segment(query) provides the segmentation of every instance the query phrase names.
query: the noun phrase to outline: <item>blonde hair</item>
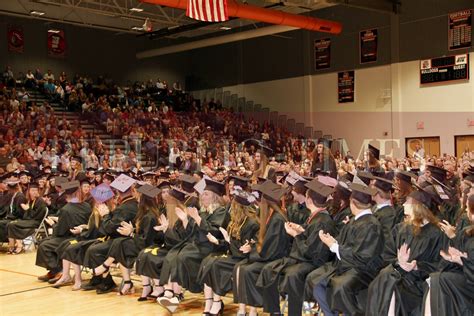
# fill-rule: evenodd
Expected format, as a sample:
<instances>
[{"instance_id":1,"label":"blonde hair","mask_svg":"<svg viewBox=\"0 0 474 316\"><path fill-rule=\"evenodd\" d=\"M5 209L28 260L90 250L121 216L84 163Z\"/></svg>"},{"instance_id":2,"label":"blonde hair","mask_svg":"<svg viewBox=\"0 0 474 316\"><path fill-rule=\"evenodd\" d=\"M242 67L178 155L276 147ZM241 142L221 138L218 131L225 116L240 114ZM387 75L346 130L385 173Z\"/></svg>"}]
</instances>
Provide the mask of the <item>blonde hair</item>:
<instances>
[{"instance_id":1,"label":"blonde hair","mask_svg":"<svg viewBox=\"0 0 474 316\"><path fill-rule=\"evenodd\" d=\"M245 206L235 201L233 201L231 205L230 212L230 218L231 216L230 222L228 226L228 231L230 236L239 241L241 237L241 230L242 228L249 218L256 219L256 215L255 212L251 206Z\"/></svg>"},{"instance_id":2,"label":"blonde hair","mask_svg":"<svg viewBox=\"0 0 474 316\"><path fill-rule=\"evenodd\" d=\"M432 211L423 204L415 200L416 202L412 204L413 215L412 219L407 220L413 227L413 232L415 236L419 234L423 225L425 220L434 225L439 226L439 220L432 212Z\"/></svg>"},{"instance_id":3,"label":"blonde hair","mask_svg":"<svg viewBox=\"0 0 474 316\"><path fill-rule=\"evenodd\" d=\"M223 197L220 196L214 192L210 191L212 197L212 201L211 202L207 208L201 207L203 209L208 212L212 214L214 211L225 204L224 201ZM202 205L203 205L201 196L199 196L199 204Z\"/></svg>"}]
</instances>

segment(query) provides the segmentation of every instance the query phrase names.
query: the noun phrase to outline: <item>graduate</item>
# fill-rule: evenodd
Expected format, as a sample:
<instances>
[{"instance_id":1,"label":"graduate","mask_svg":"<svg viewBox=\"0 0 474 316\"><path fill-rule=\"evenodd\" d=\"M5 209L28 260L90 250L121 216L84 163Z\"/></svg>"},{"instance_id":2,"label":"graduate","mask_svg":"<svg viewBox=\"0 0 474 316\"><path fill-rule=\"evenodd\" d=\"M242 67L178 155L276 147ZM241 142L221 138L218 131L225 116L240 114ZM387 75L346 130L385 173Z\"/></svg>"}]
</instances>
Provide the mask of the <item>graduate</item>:
<instances>
[{"instance_id":1,"label":"graduate","mask_svg":"<svg viewBox=\"0 0 474 316\"><path fill-rule=\"evenodd\" d=\"M173 313L178 307L181 299L172 291L174 282L193 293L198 293L202 291L202 286L197 280L200 264L205 257L216 250L217 246L210 241L212 237L222 239L222 235L219 228L227 226L229 220L225 205L222 198L225 194L225 184L209 179L205 179L205 187L200 197L201 210L199 211L193 207L189 207L184 210L174 210L181 214L185 211L186 217L178 216L183 222L183 226L191 231L189 237L169 251L163 264L160 279L160 285L164 286L165 290L163 297L158 298L158 303Z\"/></svg>"},{"instance_id":2,"label":"graduate","mask_svg":"<svg viewBox=\"0 0 474 316\"><path fill-rule=\"evenodd\" d=\"M26 204L27 200L25 196L21 191L19 184L19 180L12 178L5 181L7 188L7 192L4 196L5 206L7 209L3 218L0 222L0 242L7 242L8 240L7 227L8 223L23 217L24 211L20 204ZM14 245L10 245L8 249L9 254L13 253L15 249Z\"/></svg>"},{"instance_id":3,"label":"graduate","mask_svg":"<svg viewBox=\"0 0 474 316\"><path fill-rule=\"evenodd\" d=\"M82 284L81 271L81 265L83 265L86 251L92 245L99 242L98 239L105 237L103 229L100 229L102 222L104 212L100 211L101 208L110 209L115 209L114 193L108 185L102 184L93 189L91 193L94 199L91 207L92 211L87 224L77 225L69 231L76 237L73 239L69 239L64 241L57 247L56 252L61 259L63 268L61 278L54 284L55 288L68 283L72 280L70 273L71 266L74 271L74 284L71 290L76 291L82 289L95 289L102 279L98 276L93 277L88 284Z\"/></svg>"},{"instance_id":4,"label":"graduate","mask_svg":"<svg viewBox=\"0 0 474 316\"><path fill-rule=\"evenodd\" d=\"M224 307L221 297L232 290L232 275L235 265L242 260L248 258L248 253L245 254L239 250L244 244L250 240L257 240L259 225L253 206L257 199L251 194L239 188L231 192L233 199L230 209L230 222L227 230L221 227L220 230L224 238L223 240L213 239L212 242L218 244L221 242L225 248L225 255L217 254L212 254L205 258L201 265L199 273L199 280L204 286L204 297L206 301L205 307L203 315L223 315Z\"/></svg>"},{"instance_id":5,"label":"graduate","mask_svg":"<svg viewBox=\"0 0 474 316\"><path fill-rule=\"evenodd\" d=\"M291 193L293 196L293 202L286 206L287 215L290 222L297 224L302 225L306 222L310 215L310 211L306 205L306 195L307 189L305 185L308 183L308 180L301 178L296 181L292 186Z\"/></svg>"},{"instance_id":6,"label":"graduate","mask_svg":"<svg viewBox=\"0 0 474 316\"><path fill-rule=\"evenodd\" d=\"M441 258L440 251L446 247L447 239L439 227L439 221L430 210L433 206L432 195L422 190L416 190L409 195L404 205L407 220L397 226L395 233L397 256L390 265L383 269L380 273L372 282L369 287L366 315L407 315L420 314L421 310L423 295L428 285L426 281L430 273L436 271L437 265Z\"/></svg>"},{"instance_id":7,"label":"graduate","mask_svg":"<svg viewBox=\"0 0 474 316\"><path fill-rule=\"evenodd\" d=\"M103 205L98 209L103 218L100 229L105 237L102 238L88 248L85 254L84 265L95 272L96 267L103 266L96 272L101 274L100 285L95 284L97 294L104 294L112 291L116 286L109 272L110 266L104 265L104 261L107 259L107 255L114 239L122 236L118 230L122 226L122 222L128 223L133 221L137 214L138 210L138 202L134 196L132 188L136 182L134 179L124 174L122 174L111 183L111 187L117 190L119 194L116 208L112 210ZM100 277L96 273L92 273L95 278Z\"/></svg>"},{"instance_id":8,"label":"graduate","mask_svg":"<svg viewBox=\"0 0 474 316\"><path fill-rule=\"evenodd\" d=\"M372 212L379 221L382 226L384 237L384 251L382 255L386 265L396 256L395 241L392 232L393 229L397 223L398 218L395 210L392 205L391 198L391 193L393 182L385 178L379 177L375 177L374 188L376 189L376 193L372 198L375 203L374 207L372 208Z\"/></svg>"},{"instance_id":9,"label":"graduate","mask_svg":"<svg viewBox=\"0 0 474 316\"><path fill-rule=\"evenodd\" d=\"M272 262L264 266L256 284L263 289L263 307L264 311L272 314L280 314L280 294L288 294L288 315L293 316L301 316L304 297L303 292L307 274L331 260L333 256L328 246L321 242L319 235L320 230L324 231L332 235L336 235L336 225L330 216L328 210L328 199L334 190L315 179L304 185L307 189L306 198L306 204L311 214L303 225L290 222L285 223L285 230L287 234L294 238L289 256Z\"/></svg>"},{"instance_id":10,"label":"graduate","mask_svg":"<svg viewBox=\"0 0 474 316\"><path fill-rule=\"evenodd\" d=\"M394 207L397 213L397 224L403 221L405 217L404 210L404 204L407 198L412 191L415 191L411 181L415 181L417 177L414 173L402 170L395 171L394 184L395 188L394 197Z\"/></svg>"},{"instance_id":11,"label":"graduate","mask_svg":"<svg viewBox=\"0 0 474 316\"><path fill-rule=\"evenodd\" d=\"M280 259L288 255L291 243L291 238L286 232L284 227L287 220L286 212L281 208L283 196L287 190L268 180L259 186L258 190L262 195L260 202L259 215L260 228L258 238L258 240L249 240L241 246L240 251L245 254L249 254L247 258L236 265L233 272L234 285L233 283L234 302L239 303L239 308L238 315L246 315L246 305L250 306L250 316L255 316L257 313L255 308L263 306L262 289L256 285L258 278L263 267L267 264L275 260Z\"/></svg>"},{"instance_id":12,"label":"graduate","mask_svg":"<svg viewBox=\"0 0 474 316\"><path fill-rule=\"evenodd\" d=\"M164 239L157 244L147 247L140 252L136 260L136 273L141 276L143 289L138 301L154 300L163 296L164 288L159 283L160 275L164 260L169 250L183 241L187 239L190 232L183 227L183 223L176 213L176 209L183 210L187 207L185 204L188 199L188 194L177 188L170 189L162 185L162 198L166 205L166 217L162 211L159 221L159 225L153 227L156 231L164 235ZM182 298L180 285L176 285L172 289L174 293ZM183 211L182 216L187 216Z\"/></svg>"},{"instance_id":13,"label":"graduate","mask_svg":"<svg viewBox=\"0 0 474 316\"><path fill-rule=\"evenodd\" d=\"M103 264L95 268L93 272L94 275L100 275L108 270L108 267L115 263L119 263L122 274L122 281L118 295L134 294L133 282L130 277L130 272L140 251L149 246L162 243L164 236L158 232L154 228L159 222L160 215L163 215L163 209L160 208L162 202L157 199L162 190L150 185L146 184L139 187L137 190L140 194L137 214L133 223L123 221L117 231L122 237L114 238L110 246L106 259Z\"/></svg>"},{"instance_id":14,"label":"graduate","mask_svg":"<svg viewBox=\"0 0 474 316\"><path fill-rule=\"evenodd\" d=\"M330 201L330 205L328 210L336 225L337 231L340 232L344 226L350 219L352 216L350 205L350 197L352 193L351 189L349 188L350 182L342 181L338 181L338 182L334 189L336 189L332 195L333 199Z\"/></svg>"},{"instance_id":15,"label":"graduate","mask_svg":"<svg viewBox=\"0 0 474 316\"><path fill-rule=\"evenodd\" d=\"M64 194L66 198L67 204L63 206L59 212L57 224L53 227L53 234L40 242L36 256L36 265L48 269L48 274L38 277L38 280L54 283L60 279L61 275L62 267L60 258L55 250L63 241L74 238L74 234L70 231L75 227L87 223L91 213L92 209L90 204L82 200L82 196L79 181L72 181L63 184Z\"/></svg>"},{"instance_id":16,"label":"graduate","mask_svg":"<svg viewBox=\"0 0 474 316\"><path fill-rule=\"evenodd\" d=\"M372 197L375 193L374 189L353 182L349 187L352 191L350 203L351 210L354 217L344 226L337 238L325 232L320 232L321 241L327 245L336 256L335 262L324 265L309 274L306 279L306 298L312 295L319 304L325 315L335 315L339 312L347 314L363 314L365 310L364 293L383 265L382 255L384 244L382 227L370 210Z\"/></svg>"},{"instance_id":17,"label":"graduate","mask_svg":"<svg viewBox=\"0 0 474 316\"><path fill-rule=\"evenodd\" d=\"M471 226L466 227L449 242L449 248L441 251L440 254L442 258L440 266L440 271L430 274L429 283L429 290L427 291L423 315L441 316L448 315L474 315L474 303L473 299L474 287L474 193L468 199L467 217Z\"/></svg>"},{"instance_id":18,"label":"graduate","mask_svg":"<svg viewBox=\"0 0 474 316\"><path fill-rule=\"evenodd\" d=\"M18 254L24 251L23 240L29 236L31 236L38 227L46 214L47 210L47 206L43 199L39 196L38 183L30 183L28 187L26 195L27 199L26 203L20 204L23 214L21 218L12 221L7 224L8 244L9 249L16 248L11 252L14 254Z\"/></svg>"}]
</instances>

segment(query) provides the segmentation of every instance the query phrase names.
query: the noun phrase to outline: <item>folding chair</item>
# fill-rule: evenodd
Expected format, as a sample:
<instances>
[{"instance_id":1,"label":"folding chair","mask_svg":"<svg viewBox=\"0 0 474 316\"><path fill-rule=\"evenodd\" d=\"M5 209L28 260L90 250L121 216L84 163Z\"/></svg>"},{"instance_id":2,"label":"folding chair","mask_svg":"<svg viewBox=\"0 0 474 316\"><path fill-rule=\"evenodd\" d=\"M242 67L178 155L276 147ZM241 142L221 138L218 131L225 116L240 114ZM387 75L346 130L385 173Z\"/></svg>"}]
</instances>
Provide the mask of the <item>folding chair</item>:
<instances>
[{"instance_id":1,"label":"folding chair","mask_svg":"<svg viewBox=\"0 0 474 316\"><path fill-rule=\"evenodd\" d=\"M39 238L41 234L45 234L43 238L49 236L45 221L49 213L49 210L46 206L46 211L44 216L39 226L35 230L34 234L31 236L31 243L29 243L26 249L28 249L27 250L31 248L31 244L32 246L33 244L36 249L37 247L40 239L37 238Z\"/></svg>"}]
</instances>

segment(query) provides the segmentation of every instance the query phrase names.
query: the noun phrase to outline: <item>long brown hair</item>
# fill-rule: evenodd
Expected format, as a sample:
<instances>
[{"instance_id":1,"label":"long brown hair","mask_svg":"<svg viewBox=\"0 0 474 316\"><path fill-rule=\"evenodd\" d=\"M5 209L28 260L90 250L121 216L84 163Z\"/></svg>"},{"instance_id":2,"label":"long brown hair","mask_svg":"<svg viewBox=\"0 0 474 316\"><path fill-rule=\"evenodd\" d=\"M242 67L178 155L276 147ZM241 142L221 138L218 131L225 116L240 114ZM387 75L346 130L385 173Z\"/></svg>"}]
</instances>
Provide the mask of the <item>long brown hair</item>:
<instances>
[{"instance_id":1,"label":"long brown hair","mask_svg":"<svg viewBox=\"0 0 474 316\"><path fill-rule=\"evenodd\" d=\"M140 228L141 222L145 216L149 213L153 213L152 214L156 219L158 223L159 219L159 218L161 214L160 209L157 198L152 198L144 194L141 194L139 203L138 207L138 211L136 217L135 216L136 232L138 233Z\"/></svg>"},{"instance_id":2,"label":"long brown hair","mask_svg":"<svg viewBox=\"0 0 474 316\"><path fill-rule=\"evenodd\" d=\"M286 213L282 210L281 205L277 205L277 203L268 200L262 197L260 204L259 222L260 226L259 235L257 245L257 249L260 253L263 242L266 235L267 227L267 222L272 214L271 211L280 213L285 219L285 221L289 221L288 220Z\"/></svg>"},{"instance_id":3,"label":"long brown hair","mask_svg":"<svg viewBox=\"0 0 474 316\"><path fill-rule=\"evenodd\" d=\"M472 218L474 215L474 194L473 194L469 196L467 203L467 211L469 217L469 214ZM466 230L466 235L471 237L474 236L474 224L471 220L471 226L467 229Z\"/></svg>"},{"instance_id":4,"label":"long brown hair","mask_svg":"<svg viewBox=\"0 0 474 316\"><path fill-rule=\"evenodd\" d=\"M99 228L101 222L101 218L100 214L98 210L99 203L95 202L94 198L93 200L92 198L92 210L91 214L89 218L88 225L89 229L92 229L95 225L95 228ZM115 208L115 204L114 199L109 199L109 200L105 202L105 205L111 210Z\"/></svg>"},{"instance_id":5,"label":"long brown hair","mask_svg":"<svg viewBox=\"0 0 474 316\"><path fill-rule=\"evenodd\" d=\"M230 212L230 218L231 216L230 222L228 226L228 231L230 236L236 240L240 240L241 236L240 236L242 228L248 219L256 219L256 215L254 211L251 206L244 206L234 200L231 205Z\"/></svg>"},{"instance_id":6,"label":"long brown hair","mask_svg":"<svg viewBox=\"0 0 474 316\"><path fill-rule=\"evenodd\" d=\"M255 165L255 169L253 173L253 177L255 181L258 177L262 177L264 176L265 170L268 164L268 158L264 152L260 150L258 151L257 151L260 155L260 163Z\"/></svg>"},{"instance_id":7,"label":"long brown hair","mask_svg":"<svg viewBox=\"0 0 474 316\"><path fill-rule=\"evenodd\" d=\"M412 204L413 208L413 217L409 222L413 227L413 232L415 236L419 234L424 223L422 223L426 220L430 223L438 227L439 227L439 219L434 215L432 211L423 204L415 200L416 202Z\"/></svg>"},{"instance_id":8,"label":"long brown hair","mask_svg":"<svg viewBox=\"0 0 474 316\"><path fill-rule=\"evenodd\" d=\"M175 208L178 207L182 209L184 211L186 211L186 206L181 202L175 198L171 195L168 195L168 197L166 200L166 216L168 220L170 228L174 227L175 223L179 220L175 212Z\"/></svg>"}]
</instances>

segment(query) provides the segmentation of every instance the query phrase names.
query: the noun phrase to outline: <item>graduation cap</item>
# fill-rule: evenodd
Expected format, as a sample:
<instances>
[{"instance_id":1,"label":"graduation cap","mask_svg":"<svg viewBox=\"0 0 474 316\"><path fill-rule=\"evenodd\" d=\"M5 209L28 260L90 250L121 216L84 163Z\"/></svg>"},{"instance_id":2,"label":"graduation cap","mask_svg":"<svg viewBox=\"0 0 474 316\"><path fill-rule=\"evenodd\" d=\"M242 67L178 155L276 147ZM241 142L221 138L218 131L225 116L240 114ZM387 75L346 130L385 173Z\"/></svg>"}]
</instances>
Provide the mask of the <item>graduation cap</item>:
<instances>
[{"instance_id":1,"label":"graduation cap","mask_svg":"<svg viewBox=\"0 0 474 316\"><path fill-rule=\"evenodd\" d=\"M333 178L328 176L323 176L321 175L317 177L318 181L325 185L333 188L337 185L338 181L337 180Z\"/></svg>"},{"instance_id":2,"label":"graduation cap","mask_svg":"<svg viewBox=\"0 0 474 316\"><path fill-rule=\"evenodd\" d=\"M282 189L281 187L270 180L267 180L266 182L261 185L257 191L261 192L263 197L267 200L272 202L279 203L281 199L286 192L286 189Z\"/></svg>"},{"instance_id":3,"label":"graduation cap","mask_svg":"<svg viewBox=\"0 0 474 316\"><path fill-rule=\"evenodd\" d=\"M396 174L395 172L395 177L402 181L407 182L405 183L411 184L412 182L411 178L415 178L418 176L414 174L414 173L402 170L397 170Z\"/></svg>"},{"instance_id":4,"label":"graduation cap","mask_svg":"<svg viewBox=\"0 0 474 316\"><path fill-rule=\"evenodd\" d=\"M422 204L429 209L431 209L433 205L433 200L432 195L428 192L422 189L418 189L420 190L415 190L411 192L408 196L408 197L413 199Z\"/></svg>"},{"instance_id":5,"label":"graduation cap","mask_svg":"<svg viewBox=\"0 0 474 316\"><path fill-rule=\"evenodd\" d=\"M390 192L393 186L393 182L392 181L382 177L374 177L375 181L374 186L384 192Z\"/></svg>"},{"instance_id":6,"label":"graduation cap","mask_svg":"<svg viewBox=\"0 0 474 316\"><path fill-rule=\"evenodd\" d=\"M55 184L55 186L60 186L62 189L62 184L68 182L68 178L67 177L57 176L54 178Z\"/></svg>"},{"instance_id":7,"label":"graduation cap","mask_svg":"<svg viewBox=\"0 0 474 316\"><path fill-rule=\"evenodd\" d=\"M231 193L234 195L234 201L244 206L249 206L253 204L253 203L257 201L257 199L255 196L255 195L249 193L243 190L235 190Z\"/></svg>"},{"instance_id":8,"label":"graduation cap","mask_svg":"<svg viewBox=\"0 0 474 316\"><path fill-rule=\"evenodd\" d=\"M361 181L367 185L369 185L372 179L374 179L374 177L370 172L360 171L357 174L357 176Z\"/></svg>"},{"instance_id":9,"label":"graduation cap","mask_svg":"<svg viewBox=\"0 0 474 316\"><path fill-rule=\"evenodd\" d=\"M165 188L169 188L171 187L171 183L168 181L164 181L162 182L156 186L162 190Z\"/></svg>"},{"instance_id":10,"label":"graduation cap","mask_svg":"<svg viewBox=\"0 0 474 316\"><path fill-rule=\"evenodd\" d=\"M161 179L169 179L170 175L170 172L166 171L161 171L159 177Z\"/></svg>"},{"instance_id":11,"label":"graduation cap","mask_svg":"<svg viewBox=\"0 0 474 316\"><path fill-rule=\"evenodd\" d=\"M206 185L204 189L215 193L220 196L222 196L226 194L225 186L223 183L209 179L206 178L205 181Z\"/></svg>"},{"instance_id":12,"label":"graduation cap","mask_svg":"<svg viewBox=\"0 0 474 316\"><path fill-rule=\"evenodd\" d=\"M427 170L430 171L431 175L431 177L441 182L444 182L446 179L447 174L447 170L444 169L433 165L427 165Z\"/></svg>"},{"instance_id":13,"label":"graduation cap","mask_svg":"<svg viewBox=\"0 0 474 316\"><path fill-rule=\"evenodd\" d=\"M183 203L187 200L188 194L188 193L181 190L176 187L172 187L168 194L179 201Z\"/></svg>"},{"instance_id":14,"label":"graduation cap","mask_svg":"<svg viewBox=\"0 0 474 316\"><path fill-rule=\"evenodd\" d=\"M147 171L149 172L144 172L142 175L143 178L154 178L156 175L156 173L152 171Z\"/></svg>"},{"instance_id":15,"label":"graduation cap","mask_svg":"<svg viewBox=\"0 0 474 316\"><path fill-rule=\"evenodd\" d=\"M178 179L180 182L181 180L181 188L185 191L189 193L191 193L195 192L194 188L195 184L199 181L194 177L189 175L181 175Z\"/></svg>"},{"instance_id":16,"label":"graduation cap","mask_svg":"<svg viewBox=\"0 0 474 316\"><path fill-rule=\"evenodd\" d=\"M71 159L71 161L77 161L77 162L82 164L82 157L75 155L77 156L72 156Z\"/></svg>"},{"instance_id":17,"label":"graduation cap","mask_svg":"<svg viewBox=\"0 0 474 316\"><path fill-rule=\"evenodd\" d=\"M368 150L375 158L376 159L378 160L380 157L380 150L373 146L369 144L368 146Z\"/></svg>"},{"instance_id":18,"label":"graduation cap","mask_svg":"<svg viewBox=\"0 0 474 316\"><path fill-rule=\"evenodd\" d=\"M110 187L110 186L104 183L97 186L91 190L91 195L97 203L103 203L115 196L114 193Z\"/></svg>"},{"instance_id":19,"label":"graduation cap","mask_svg":"<svg viewBox=\"0 0 474 316\"><path fill-rule=\"evenodd\" d=\"M311 181L305 184L305 185L308 189L307 193L308 195L312 200L316 206L323 207L326 205L329 195L333 193L334 189L322 183L316 179L315 179Z\"/></svg>"},{"instance_id":20,"label":"graduation cap","mask_svg":"<svg viewBox=\"0 0 474 316\"><path fill-rule=\"evenodd\" d=\"M229 177L229 178L234 181L234 185L237 186L241 187L244 191L245 190L248 188L250 180L249 178L233 175Z\"/></svg>"},{"instance_id":21,"label":"graduation cap","mask_svg":"<svg viewBox=\"0 0 474 316\"><path fill-rule=\"evenodd\" d=\"M61 185L62 188L65 192L65 194L71 194L77 191L81 184L79 181L75 180L74 181L66 182Z\"/></svg>"},{"instance_id":22,"label":"graduation cap","mask_svg":"<svg viewBox=\"0 0 474 316\"><path fill-rule=\"evenodd\" d=\"M37 182L32 182L28 184L28 189L37 188L39 188L39 183Z\"/></svg>"},{"instance_id":23,"label":"graduation cap","mask_svg":"<svg viewBox=\"0 0 474 316\"><path fill-rule=\"evenodd\" d=\"M343 179L347 179L349 182L353 182L354 178L354 174L350 172L345 172L347 173L342 176Z\"/></svg>"},{"instance_id":24,"label":"graduation cap","mask_svg":"<svg viewBox=\"0 0 474 316\"><path fill-rule=\"evenodd\" d=\"M356 183L352 183L349 187L352 191L351 198L352 198L364 204L370 204L372 200L372 196L376 193L376 190L372 188Z\"/></svg>"},{"instance_id":25,"label":"graduation cap","mask_svg":"<svg viewBox=\"0 0 474 316\"><path fill-rule=\"evenodd\" d=\"M272 157L273 155L273 151L270 147L264 146L266 145L261 144L259 150L264 153L266 157Z\"/></svg>"},{"instance_id":26,"label":"graduation cap","mask_svg":"<svg viewBox=\"0 0 474 316\"><path fill-rule=\"evenodd\" d=\"M16 187L19 183L19 180L17 179L9 179L4 182L7 186L8 186L12 188Z\"/></svg>"},{"instance_id":27,"label":"graduation cap","mask_svg":"<svg viewBox=\"0 0 474 316\"><path fill-rule=\"evenodd\" d=\"M18 172L18 177L25 176L29 176L31 175L29 171L25 170Z\"/></svg>"},{"instance_id":28,"label":"graduation cap","mask_svg":"<svg viewBox=\"0 0 474 316\"><path fill-rule=\"evenodd\" d=\"M339 192L342 196L342 197L347 199L348 198L351 196L352 192L352 191L349 186L349 184L343 181L338 181L338 183L335 188L335 190Z\"/></svg>"},{"instance_id":29,"label":"graduation cap","mask_svg":"<svg viewBox=\"0 0 474 316\"><path fill-rule=\"evenodd\" d=\"M85 169L87 170L85 171L92 172L96 172L96 168L90 167L89 167Z\"/></svg>"},{"instance_id":30,"label":"graduation cap","mask_svg":"<svg viewBox=\"0 0 474 316\"><path fill-rule=\"evenodd\" d=\"M112 182L113 181L115 180L115 176L112 174L108 172L104 174L103 179L106 179Z\"/></svg>"},{"instance_id":31,"label":"graduation cap","mask_svg":"<svg viewBox=\"0 0 474 316\"><path fill-rule=\"evenodd\" d=\"M114 180L111 184L111 187L118 190L118 191L123 193L128 191L131 187L132 185L136 183L136 180L130 177L125 174L122 174Z\"/></svg>"},{"instance_id":32,"label":"graduation cap","mask_svg":"<svg viewBox=\"0 0 474 316\"><path fill-rule=\"evenodd\" d=\"M469 174L463 177L463 179L464 181L468 181L474 183L474 175L471 175Z\"/></svg>"},{"instance_id":33,"label":"graduation cap","mask_svg":"<svg viewBox=\"0 0 474 316\"><path fill-rule=\"evenodd\" d=\"M143 185L137 189L138 192L143 194L151 198L155 198L161 191L159 188L152 186L148 184L145 184Z\"/></svg>"}]
</instances>

